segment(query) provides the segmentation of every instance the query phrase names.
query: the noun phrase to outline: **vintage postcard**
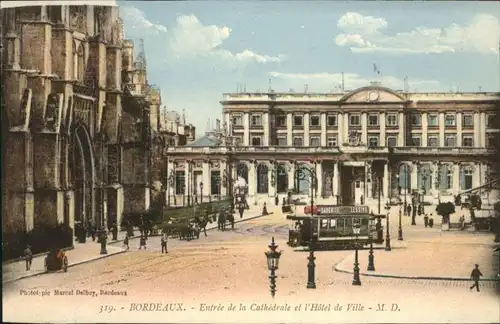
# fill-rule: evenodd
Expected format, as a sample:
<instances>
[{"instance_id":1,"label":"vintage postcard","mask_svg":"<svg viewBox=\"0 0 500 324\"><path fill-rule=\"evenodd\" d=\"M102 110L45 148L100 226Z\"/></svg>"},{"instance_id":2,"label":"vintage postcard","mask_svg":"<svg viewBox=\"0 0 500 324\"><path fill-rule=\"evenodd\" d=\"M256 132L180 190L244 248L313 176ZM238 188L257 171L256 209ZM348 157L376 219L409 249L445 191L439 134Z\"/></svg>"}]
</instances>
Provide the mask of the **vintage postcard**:
<instances>
[{"instance_id":1,"label":"vintage postcard","mask_svg":"<svg viewBox=\"0 0 500 324\"><path fill-rule=\"evenodd\" d=\"M2 229L3 321L33 323L427 323L497 323L500 318L500 159L500 80L499 76L500 4L496 2L176 1L5 1L1 2Z\"/></svg>"}]
</instances>

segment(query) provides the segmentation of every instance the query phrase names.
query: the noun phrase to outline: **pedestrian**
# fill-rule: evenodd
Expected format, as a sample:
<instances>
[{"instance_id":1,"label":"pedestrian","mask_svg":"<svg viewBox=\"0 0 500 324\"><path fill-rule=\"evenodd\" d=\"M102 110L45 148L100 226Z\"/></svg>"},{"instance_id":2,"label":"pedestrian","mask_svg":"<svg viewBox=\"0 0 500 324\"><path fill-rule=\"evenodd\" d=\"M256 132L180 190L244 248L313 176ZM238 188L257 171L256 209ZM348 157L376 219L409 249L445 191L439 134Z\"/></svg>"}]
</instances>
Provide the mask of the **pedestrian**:
<instances>
[{"instance_id":1,"label":"pedestrian","mask_svg":"<svg viewBox=\"0 0 500 324\"><path fill-rule=\"evenodd\" d=\"M479 281L481 276L483 276L479 269L479 265L477 264L475 264L475 268L472 270L471 275L471 279L472 279L474 283L470 288L471 291L475 286L478 293L480 291L479 286Z\"/></svg>"},{"instance_id":2,"label":"pedestrian","mask_svg":"<svg viewBox=\"0 0 500 324\"><path fill-rule=\"evenodd\" d=\"M143 249L141 248L144 247L144 249L147 249L146 244L146 238L144 234L142 234L140 238L140 243L139 250Z\"/></svg>"},{"instance_id":3,"label":"pedestrian","mask_svg":"<svg viewBox=\"0 0 500 324\"><path fill-rule=\"evenodd\" d=\"M407 208L407 216L411 216L411 213L412 209L411 204L408 204L406 208Z\"/></svg>"},{"instance_id":4,"label":"pedestrian","mask_svg":"<svg viewBox=\"0 0 500 324\"><path fill-rule=\"evenodd\" d=\"M164 253L168 253L167 249L168 237L168 236L165 230L162 233L161 242L162 254Z\"/></svg>"},{"instance_id":5,"label":"pedestrian","mask_svg":"<svg viewBox=\"0 0 500 324\"><path fill-rule=\"evenodd\" d=\"M429 217L426 213L424 217L424 222L425 228L427 228L429 224Z\"/></svg>"},{"instance_id":6,"label":"pedestrian","mask_svg":"<svg viewBox=\"0 0 500 324\"><path fill-rule=\"evenodd\" d=\"M90 228L89 228L93 243L94 241L95 243L96 237L96 231L97 233L96 225L92 223L90 224Z\"/></svg>"},{"instance_id":7,"label":"pedestrian","mask_svg":"<svg viewBox=\"0 0 500 324\"><path fill-rule=\"evenodd\" d=\"M127 233L123 242L124 246L125 246L127 251L129 250L129 234Z\"/></svg>"},{"instance_id":8,"label":"pedestrian","mask_svg":"<svg viewBox=\"0 0 500 324\"><path fill-rule=\"evenodd\" d=\"M112 238L115 242L117 240L118 230L118 228L116 222L114 222L111 229L112 234Z\"/></svg>"},{"instance_id":9,"label":"pedestrian","mask_svg":"<svg viewBox=\"0 0 500 324\"><path fill-rule=\"evenodd\" d=\"M460 227L461 230L463 231L465 228L465 218L463 214L459 219Z\"/></svg>"},{"instance_id":10,"label":"pedestrian","mask_svg":"<svg viewBox=\"0 0 500 324\"><path fill-rule=\"evenodd\" d=\"M244 207L242 206L240 206L238 210L239 211L240 219L243 218L244 211Z\"/></svg>"},{"instance_id":11,"label":"pedestrian","mask_svg":"<svg viewBox=\"0 0 500 324\"><path fill-rule=\"evenodd\" d=\"M26 264L26 271L30 271L32 263L33 256L32 251L30 245L27 245L25 250L24 253L25 260Z\"/></svg>"},{"instance_id":12,"label":"pedestrian","mask_svg":"<svg viewBox=\"0 0 500 324\"><path fill-rule=\"evenodd\" d=\"M434 222L432 214L431 215L431 216L429 220L429 227L432 228L433 228Z\"/></svg>"}]
</instances>

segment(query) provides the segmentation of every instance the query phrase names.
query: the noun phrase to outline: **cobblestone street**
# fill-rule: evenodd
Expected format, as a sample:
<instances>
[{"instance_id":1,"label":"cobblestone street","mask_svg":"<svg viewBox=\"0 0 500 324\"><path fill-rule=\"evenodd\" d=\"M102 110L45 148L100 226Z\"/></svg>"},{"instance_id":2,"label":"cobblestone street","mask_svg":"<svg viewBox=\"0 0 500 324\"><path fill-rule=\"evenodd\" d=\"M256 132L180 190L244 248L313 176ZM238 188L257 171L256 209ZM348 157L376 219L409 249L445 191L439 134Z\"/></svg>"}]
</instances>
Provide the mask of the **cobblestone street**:
<instances>
[{"instance_id":1,"label":"cobblestone street","mask_svg":"<svg viewBox=\"0 0 500 324\"><path fill-rule=\"evenodd\" d=\"M353 251L316 251L316 290L306 290L308 253L293 250L286 245L289 222L275 209L275 214L237 224L234 231L209 231L206 238L203 234L199 240L183 241L171 239L168 254L160 254L159 237L150 238L147 251L139 251L131 241L131 251L73 267L66 273L51 273L8 283L4 287L4 318L46 318L57 309L59 316L66 316L66 320L71 321L75 303L85 302L81 306L82 320L95 318L103 304L125 309L102 315L103 320L151 321L162 318L155 312L135 312L125 311L133 303L172 303L183 302L193 308L189 313L169 312L168 321L180 321L187 316L192 320L230 322L233 318L221 311L203 314L199 312L200 303L229 305L229 303L250 305L253 301L296 304L312 301L331 304L361 303L366 309L362 312L335 312L335 322L373 321L394 322L406 321L410 315L415 321L494 322L500 316L495 288L497 282L481 282L481 293L469 292L470 281L393 279L361 276L362 287L352 286L352 274L335 271L334 266L344 264L347 271L352 267ZM467 277L473 262L479 262L486 277L492 273L487 271L489 235L454 233L440 233L435 229L424 232L421 225L411 226L405 224L405 242L394 241L394 251L375 250L377 273L384 273L398 270L401 275L430 277L443 275ZM277 281L277 295L274 301L269 300L268 274L264 253L272 235L283 251ZM315 312L313 317L302 317L292 312L279 312L277 320L293 322L300 318L322 322L331 321L331 312ZM54 296L55 290L68 291L89 290L101 294L98 299L87 296ZM13 307L5 307L28 301L33 305L33 311L28 314L18 314ZM379 303L396 304L402 310L391 312L376 312ZM264 318L264 312L245 312L240 314L250 321ZM51 292L51 297L27 296L28 291L45 291ZM361 251L360 256L362 270L366 269L366 251ZM478 310L471 314L463 305L474 305ZM390 226L392 235L397 233L397 227Z\"/></svg>"}]
</instances>

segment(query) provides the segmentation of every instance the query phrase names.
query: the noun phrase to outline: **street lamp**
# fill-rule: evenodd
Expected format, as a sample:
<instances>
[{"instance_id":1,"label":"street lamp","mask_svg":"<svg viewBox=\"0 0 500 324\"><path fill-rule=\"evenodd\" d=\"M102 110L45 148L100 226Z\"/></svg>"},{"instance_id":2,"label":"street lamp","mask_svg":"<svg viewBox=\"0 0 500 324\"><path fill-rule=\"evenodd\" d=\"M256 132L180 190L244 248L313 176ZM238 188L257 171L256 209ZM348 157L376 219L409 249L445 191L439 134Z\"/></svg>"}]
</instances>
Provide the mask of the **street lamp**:
<instances>
[{"instance_id":1,"label":"street lamp","mask_svg":"<svg viewBox=\"0 0 500 324\"><path fill-rule=\"evenodd\" d=\"M314 202L314 197L317 180L315 169L309 168L303 165L296 168L295 175L296 180L295 185L301 180L305 180L307 175L309 175L309 180L311 191L310 209L311 217L311 232L309 245L308 270L308 277L307 288L312 289L316 289L315 276L315 268L314 243L313 234ZM295 191L299 190L297 187Z\"/></svg>"},{"instance_id":2,"label":"street lamp","mask_svg":"<svg viewBox=\"0 0 500 324\"><path fill-rule=\"evenodd\" d=\"M390 205L389 201L387 201L385 206L386 212L387 221L386 224L387 229L386 230L386 242L385 251L391 251L390 238L389 224L390 210Z\"/></svg>"},{"instance_id":3,"label":"street lamp","mask_svg":"<svg viewBox=\"0 0 500 324\"><path fill-rule=\"evenodd\" d=\"M438 193L438 204L441 203L440 197L441 199L440 191L441 173L441 163L439 160L437 163L437 176L435 182L436 180L436 184L435 186Z\"/></svg>"},{"instance_id":4,"label":"street lamp","mask_svg":"<svg viewBox=\"0 0 500 324\"><path fill-rule=\"evenodd\" d=\"M398 240L403 240L403 236L402 221L402 212L401 208L402 206L400 201L399 204L399 216L398 233Z\"/></svg>"},{"instance_id":5,"label":"street lamp","mask_svg":"<svg viewBox=\"0 0 500 324\"><path fill-rule=\"evenodd\" d=\"M367 270L370 271L375 271L374 259L373 240L373 239L369 230L370 249L369 252L368 261L368 265Z\"/></svg>"},{"instance_id":6,"label":"street lamp","mask_svg":"<svg viewBox=\"0 0 500 324\"><path fill-rule=\"evenodd\" d=\"M410 216L411 215L407 215L407 203L408 185L408 165L406 164L403 165L404 175L404 181L405 187L404 200L403 211L406 216Z\"/></svg>"},{"instance_id":7,"label":"street lamp","mask_svg":"<svg viewBox=\"0 0 500 324\"><path fill-rule=\"evenodd\" d=\"M184 183L181 187L182 194L183 200L183 207L185 206L186 202L186 196L185 191L186 187L185 189L185 185Z\"/></svg>"},{"instance_id":8,"label":"street lamp","mask_svg":"<svg viewBox=\"0 0 500 324\"><path fill-rule=\"evenodd\" d=\"M353 280L352 285L360 286L361 285L359 269L358 254L358 236L360 232L360 224L354 224L353 227L353 231L355 235L355 256L353 272Z\"/></svg>"},{"instance_id":9,"label":"street lamp","mask_svg":"<svg viewBox=\"0 0 500 324\"><path fill-rule=\"evenodd\" d=\"M277 276L275 275L275 271L278 270L279 262L280 257L282 252L281 251L277 251L278 245L275 244L275 241L273 236L271 242L268 246L270 250L265 252L267 263L268 269L270 272L269 278L270 282L270 286L271 296L274 298L276 290L276 280Z\"/></svg>"},{"instance_id":10,"label":"street lamp","mask_svg":"<svg viewBox=\"0 0 500 324\"><path fill-rule=\"evenodd\" d=\"M204 203L203 202L203 188L204 186L203 182L200 182L199 187L200 185L200 204Z\"/></svg>"}]
</instances>

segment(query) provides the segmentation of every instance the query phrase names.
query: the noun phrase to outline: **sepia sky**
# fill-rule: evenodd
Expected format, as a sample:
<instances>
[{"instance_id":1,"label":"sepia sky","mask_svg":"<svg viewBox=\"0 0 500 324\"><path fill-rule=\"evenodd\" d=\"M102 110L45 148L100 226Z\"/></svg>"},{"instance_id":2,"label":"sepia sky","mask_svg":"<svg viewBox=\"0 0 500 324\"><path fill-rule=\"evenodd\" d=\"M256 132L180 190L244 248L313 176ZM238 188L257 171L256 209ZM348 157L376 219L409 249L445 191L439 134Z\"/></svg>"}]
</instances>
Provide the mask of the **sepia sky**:
<instances>
[{"instance_id":1,"label":"sepia sky","mask_svg":"<svg viewBox=\"0 0 500 324\"><path fill-rule=\"evenodd\" d=\"M500 81L499 51L500 35L500 2L392 2L274 1L204 1L180 2L118 1L127 37L133 40L144 39L147 59L149 82L161 87L163 103L170 109L180 111L186 109L187 119L197 126L199 135L207 129L207 119L220 118L222 93L246 89L247 92L268 91L270 78L274 91L315 92L339 91L341 73L344 72L346 90L362 87L375 80L395 90L404 89L404 77L408 75L409 91L499 91ZM375 73L374 63L380 73Z\"/></svg>"}]
</instances>

